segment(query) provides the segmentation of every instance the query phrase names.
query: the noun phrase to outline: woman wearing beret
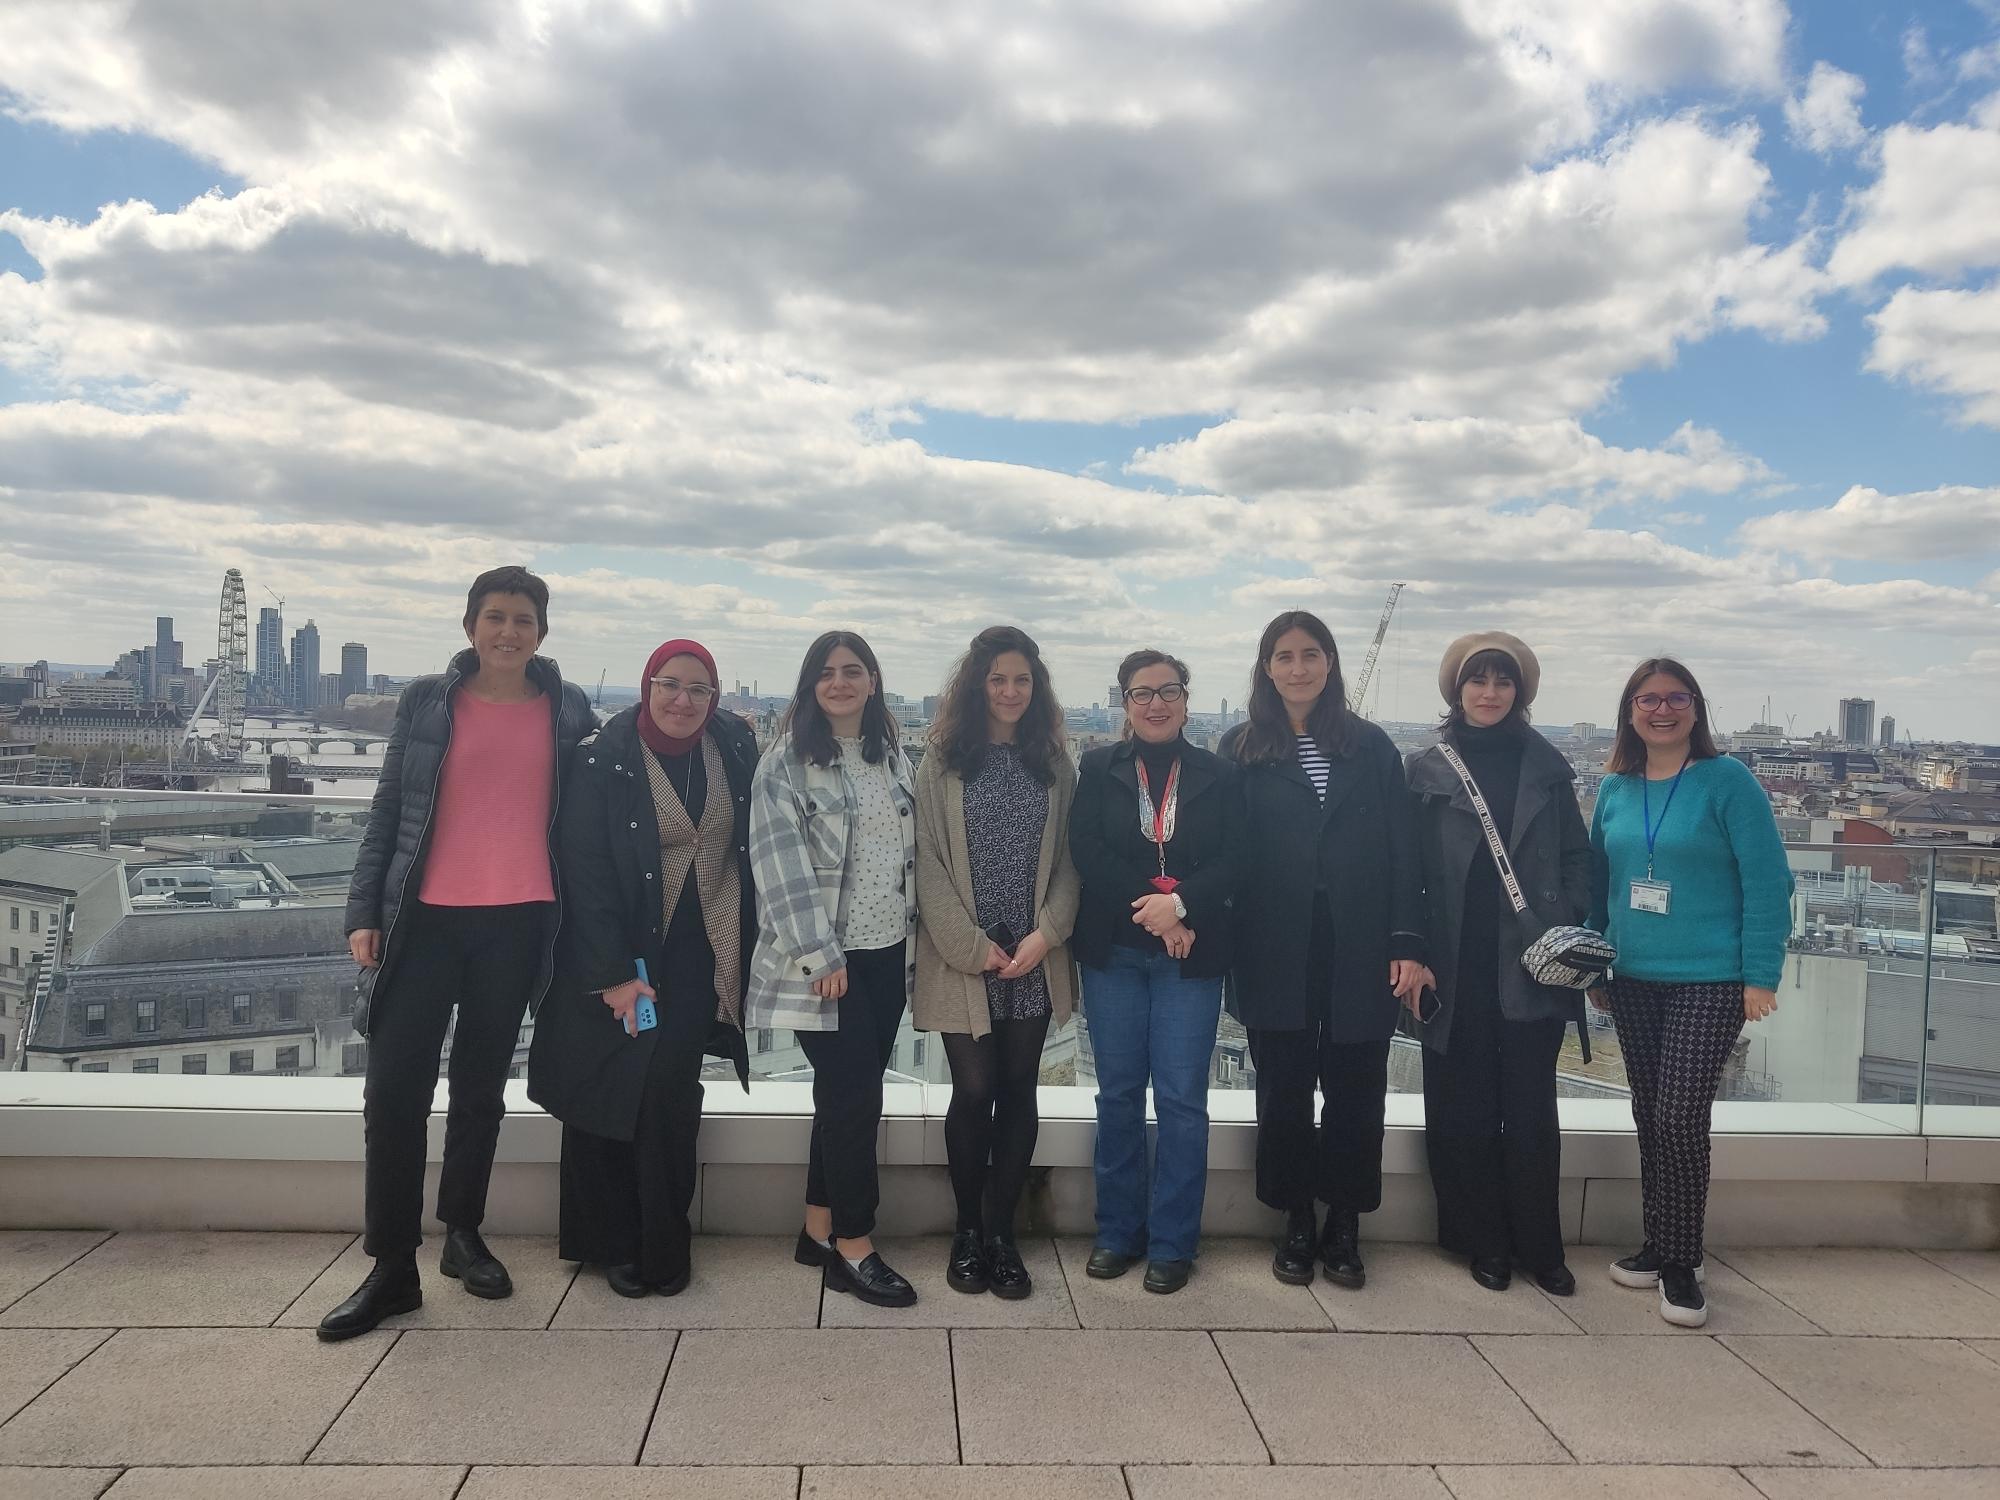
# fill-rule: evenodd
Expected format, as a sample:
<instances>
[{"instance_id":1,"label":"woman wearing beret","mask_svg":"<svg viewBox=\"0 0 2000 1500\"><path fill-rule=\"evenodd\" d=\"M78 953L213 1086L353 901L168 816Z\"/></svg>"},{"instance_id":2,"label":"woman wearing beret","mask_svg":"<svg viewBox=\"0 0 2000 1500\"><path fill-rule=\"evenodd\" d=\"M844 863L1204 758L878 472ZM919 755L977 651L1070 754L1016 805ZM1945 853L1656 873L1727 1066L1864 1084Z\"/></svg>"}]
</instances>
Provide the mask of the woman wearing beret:
<instances>
[{"instance_id":1,"label":"woman wearing beret","mask_svg":"<svg viewBox=\"0 0 2000 1500\"><path fill-rule=\"evenodd\" d=\"M696 1188L704 1053L731 1057L746 1089L748 1072L741 1018L756 907L748 857L748 792L756 761L755 735L735 714L717 713L719 678L710 652L691 640L672 640L652 652L641 679L643 698L577 746L571 757L558 839L560 873L569 904L556 989L536 1028L528 1074L529 1096L564 1123L560 1178L560 1256L603 1267L610 1287L621 1296L675 1295L690 1281L690 1209Z\"/></svg>"},{"instance_id":2,"label":"woman wearing beret","mask_svg":"<svg viewBox=\"0 0 2000 1500\"><path fill-rule=\"evenodd\" d=\"M1233 996L1257 1072L1257 1196L1288 1216L1272 1273L1288 1285L1310 1282L1316 1256L1330 1282L1356 1289L1365 1283L1358 1218L1380 1206L1388 1058L1400 1004L1414 1007L1431 978L1426 966L1422 890L1402 761L1385 732L1349 710L1333 635L1316 615L1289 610L1265 627L1252 673L1248 721L1226 734L1221 752L1240 766L1244 859L1237 900ZM1316 1221L1315 1197L1329 1207L1323 1234ZM1317 1128L1313 1116L1315 1085L1325 1098Z\"/></svg>"},{"instance_id":3,"label":"woman wearing beret","mask_svg":"<svg viewBox=\"0 0 2000 1500\"><path fill-rule=\"evenodd\" d=\"M1517 1261L1548 1293L1569 1296L1575 1282L1565 1263L1558 1205L1561 1148L1554 1071L1565 1025L1582 1022L1580 992L1538 983L1520 965L1530 918L1538 928L1579 923L1588 912L1592 855L1569 763L1527 720L1541 677L1537 657L1525 643L1504 631L1462 636L1445 651L1437 681L1447 708L1438 744L1412 754L1406 762L1422 859L1438 1006L1422 1025L1426 1143L1437 1207L1439 1245L1469 1258L1472 1277L1490 1290L1506 1290ZM1466 783L1450 762L1454 753L1481 794L1529 906L1530 916L1517 918Z\"/></svg>"}]
</instances>

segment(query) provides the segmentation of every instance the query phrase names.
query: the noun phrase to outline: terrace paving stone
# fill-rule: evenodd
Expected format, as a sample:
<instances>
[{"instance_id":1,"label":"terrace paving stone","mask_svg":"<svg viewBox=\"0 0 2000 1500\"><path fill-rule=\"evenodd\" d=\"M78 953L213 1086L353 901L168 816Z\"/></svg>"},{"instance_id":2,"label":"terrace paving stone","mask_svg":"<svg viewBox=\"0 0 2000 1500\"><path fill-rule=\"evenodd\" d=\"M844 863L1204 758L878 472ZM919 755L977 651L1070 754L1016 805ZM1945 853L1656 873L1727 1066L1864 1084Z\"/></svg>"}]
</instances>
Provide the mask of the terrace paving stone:
<instances>
[{"instance_id":1,"label":"terrace paving stone","mask_svg":"<svg viewBox=\"0 0 2000 1500\"><path fill-rule=\"evenodd\" d=\"M0 1310L12 1304L108 1238L108 1231L0 1230Z\"/></svg>"},{"instance_id":2,"label":"terrace paving stone","mask_svg":"<svg viewBox=\"0 0 2000 1500\"><path fill-rule=\"evenodd\" d=\"M1569 1298L1555 1299L1563 1312L1586 1332L1595 1335L1655 1334L1693 1336L1721 1333L1809 1335L1821 1332L1812 1322L1711 1255L1706 1263L1704 1286L1711 1317L1705 1330L1688 1330L1666 1322L1660 1314L1657 1290L1625 1288L1611 1281L1607 1269L1612 1261L1630 1252L1630 1247L1571 1247L1568 1261L1577 1281L1577 1291Z\"/></svg>"},{"instance_id":3,"label":"terrace paving stone","mask_svg":"<svg viewBox=\"0 0 2000 1500\"><path fill-rule=\"evenodd\" d=\"M2000 1337L2000 1299L1914 1252L1891 1249L1762 1249L1718 1252L1729 1265L1831 1334L1907 1337Z\"/></svg>"},{"instance_id":4,"label":"terrace paving stone","mask_svg":"<svg viewBox=\"0 0 2000 1500\"><path fill-rule=\"evenodd\" d=\"M1667 1341L1597 1336L1586 1341L1540 1337L1478 1336L1472 1342L1581 1463L1613 1464L1686 1463L1719 1465L1860 1464L1866 1459L1712 1338ZM1816 1349L1819 1340L1791 1340L1799 1349Z\"/></svg>"},{"instance_id":5,"label":"terrace paving stone","mask_svg":"<svg viewBox=\"0 0 2000 1500\"><path fill-rule=\"evenodd\" d=\"M120 1471L114 1468L96 1469L80 1468L64 1469L0 1467L0 1500L97 1500L119 1476Z\"/></svg>"},{"instance_id":6,"label":"terrace paving stone","mask_svg":"<svg viewBox=\"0 0 2000 1500\"><path fill-rule=\"evenodd\" d=\"M1747 1468L1741 1472L1770 1500L1989 1500L2000 1491L2000 1468L1950 1469L1892 1469L1825 1471L1778 1470Z\"/></svg>"},{"instance_id":7,"label":"terrace paving stone","mask_svg":"<svg viewBox=\"0 0 2000 1500\"><path fill-rule=\"evenodd\" d=\"M1760 1500L1757 1488L1728 1467L1627 1465L1579 1465L1569 1468L1497 1465L1493 1466L1441 1466L1437 1474L1456 1500ZM1820 1479L1822 1471L1811 1471L1811 1478Z\"/></svg>"},{"instance_id":8,"label":"terrace paving stone","mask_svg":"<svg viewBox=\"0 0 2000 1500\"><path fill-rule=\"evenodd\" d=\"M1453 1500L1448 1490L1427 1466L1281 1466L1264 1468L1209 1466L1130 1466L1126 1471L1132 1500L1210 1500L1226 1494L1232 1500Z\"/></svg>"},{"instance_id":9,"label":"terrace paving stone","mask_svg":"<svg viewBox=\"0 0 2000 1500\"><path fill-rule=\"evenodd\" d=\"M0 1327L194 1327L270 1327L354 1240L350 1234L261 1232L117 1233L0 1313Z\"/></svg>"},{"instance_id":10,"label":"terrace paving stone","mask_svg":"<svg viewBox=\"0 0 2000 1500\"><path fill-rule=\"evenodd\" d=\"M1144 1262L1139 1263L1119 1279L1093 1280L1084 1271L1093 1244L1086 1238L1066 1238L1057 1244L1079 1321L1085 1328L1206 1330L1238 1329L1330 1331L1333 1324L1307 1288L1281 1284L1270 1274L1272 1244L1260 1240L1212 1239L1203 1243L1192 1277L1182 1291L1166 1296L1143 1291Z\"/></svg>"},{"instance_id":11,"label":"terrace paving stone","mask_svg":"<svg viewBox=\"0 0 2000 1500\"><path fill-rule=\"evenodd\" d=\"M474 1467L456 1500L635 1500L795 1500L799 1474L791 1467L730 1467L655 1469L639 1467L540 1466L532 1467Z\"/></svg>"},{"instance_id":12,"label":"terrace paving stone","mask_svg":"<svg viewBox=\"0 0 2000 1500\"><path fill-rule=\"evenodd\" d=\"M988 1293L960 1294L947 1285L944 1274L951 1238L937 1236L918 1239L877 1239L876 1245L887 1261L910 1280L919 1294L915 1307L899 1309L875 1307L849 1295L829 1292L822 1301L821 1324L826 1327L1078 1328L1078 1318L1054 1244L1048 1238L1023 1238L1018 1244L1034 1285L1028 1298L1009 1301Z\"/></svg>"},{"instance_id":13,"label":"terrace paving stone","mask_svg":"<svg viewBox=\"0 0 2000 1500\"><path fill-rule=\"evenodd\" d=\"M580 1266L550 1326L559 1329L643 1330L647 1329L784 1328L810 1329L819 1325L821 1299L820 1272L794 1263L792 1238L703 1236L693 1239L690 1286L673 1297L622 1298L607 1286L601 1266Z\"/></svg>"},{"instance_id":14,"label":"terrace paving stone","mask_svg":"<svg viewBox=\"0 0 2000 1500\"><path fill-rule=\"evenodd\" d=\"M256 1467L135 1468L127 1470L108 1493L105 1500L452 1500L466 1472L462 1467L374 1467L282 1469L261 1465Z\"/></svg>"},{"instance_id":15,"label":"terrace paving stone","mask_svg":"<svg viewBox=\"0 0 2000 1500\"><path fill-rule=\"evenodd\" d=\"M1278 1464L1429 1464L1449 1462L1567 1463L1570 1455L1464 1338L1437 1335L1303 1334L1223 1333L1215 1339L1263 1437ZM1557 1335L1551 1343L1582 1343L1578 1338Z\"/></svg>"},{"instance_id":16,"label":"terrace paving stone","mask_svg":"<svg viewBox=\"0 0 2000 1500\"><path fill-rule=\"evenodd\" d=\"M1341 1332L1577 1334L1578 1328L1555 1302L1540 1292L1524 1272L1517 1272L1512 1287L1497 1294L1472 1281L1466 1260L1429 1246L1406 1244L1363 1245L1368 1282L1356 1291L1331 1284L1316 1273L1311 1292Z\"/></svg>"},{"instance_id":17,"label":"terrace paving stone","mask_svg":"<svg viewBox=\"0 0 2000 1500\"><path fill-rule=\"evenodd\" d=\"M1927 1260L1996 1296L2000 1296L2000 1251L1920 1251Z\"/></svg>"},{"instance_id":18,"label":"terrace paving stone","mask_svg":"<svg viewBox=\"0 0 2000 1500\"><path fill-rule=\"evenodd\" d=\"M575 1275L575 1265L556 1259L554 1237L487 1237L488 1246L507 1267L515 1288L511 1297L491 1300L471 1295L439 1269L444 1237L432 1236L418 1252L425 1301L417 1311L385 1321L385 1329L541 1329L548 1326ZM311 1327L359 1286L373 1264L358 1240L318 1278L278 1320L279 1327Z\"/></svg>"},{"instance_id":19,"label":"terrace paving stone","mask_svg":"<svg viewBox=\"0 0 2000 1500\"><path fill-rule=\"evenodd\" d=\"M20 1330L0 1330L0 1424L22 1409L113 1334L109 1330L26 1329Z\"/></svg>"},{"instance_id":20,"label":"terrace paving stone","mask_svg":"<svg viewBox=\"0 0 2000 1500\"><path fill-rule=\"evenodd\" d=\"M800 1500L1127 1500L1128 1491L1118 1468L1085 1466L996 1466L962 1465L910 1467L806 1467L799 1493Z\"/></svg>"}]
</instances>

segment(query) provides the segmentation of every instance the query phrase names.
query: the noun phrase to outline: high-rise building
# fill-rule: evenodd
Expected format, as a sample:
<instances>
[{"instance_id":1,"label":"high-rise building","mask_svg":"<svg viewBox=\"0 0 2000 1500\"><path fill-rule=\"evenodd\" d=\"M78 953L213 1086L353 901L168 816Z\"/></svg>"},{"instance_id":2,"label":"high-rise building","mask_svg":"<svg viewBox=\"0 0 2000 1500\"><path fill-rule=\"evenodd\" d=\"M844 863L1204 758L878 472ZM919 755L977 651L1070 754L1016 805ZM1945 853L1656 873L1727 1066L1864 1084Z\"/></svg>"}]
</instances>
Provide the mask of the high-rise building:
<instances>
[{"instance_id":1,"label":"high-rise building","mask_svg":"<svg viewBox=\"0 0 2000 1500\"><path fill-rule=\"evenodd\" d=\"M316 708L338 708L343 700L343 677L337 673L325 673L319 678Z\"/></svg>"},{"instance_id":2,"label":"high-rise building","mask_svg":"<svg viewBox=\"0 0 2000 1500\"><path fill-rule=\"evenodd\" d=\"M1116 712L1122 709L1123 703L1122 689L1114 682L1106 689L1105 706L1108 711Z\"/></svg>"},{"instance_id":3,"label":"high-rise building","mask_svg":"<svg viewBox=\"0 0 2000 1500\"><path fill-rule=\"evenodd\" d=\"M340 679L342 701L348 695L366 693L368 689L367 650L365 644L350 642L342 646Z\"/></svg>"},{"instance_id":4,"label":"high-rise building","mask_svg":"<svg viewBox=\"0 0 2000 1500\"><path fill-rule=\"evenodd\" d=\"M1885 714L1880 721L1880 745L1893 747L1896 743L1896 720L1894 716Z\"/></svg>"},{"instance_id":5,"label":"high-rise building","mask_svg":"<svg viewBox=\"0 0 2000 1500\"><path fill-rule=\"evenodd\" d=\"M255 698L268 703L277 703L289 700L289 680L285 655L282 610L266 607L260 610L255 637L256 658L253 682Z\"/></svg>"},{"instance_id":6,"label":"high-rise building","mask_svg":"<svg viewBox=\"0 0 2000 1500\"><path fill-rule=\"evenodd\" d=\"M292 671L292 688L291 701L294 708L305 711L318 707L320 684L320 658L319 635L314 621L310 619L293 634L291 655Z\"/></svg>"},{"instance_id":7,"label":"high-rise building","mask_svg":"<svg viewBox=\"0 0 2000 1500\"><path fill-rule=\"evenodd\" d=\"M1844 698L1839 700L1838 719L1840 740L1849 745L1866 746L1874 743L1874 725L1875 705L1874 700L1859 698Z\"/></svg>"},{"instance_id":8,"label":"high-rise building","mask_svg":"<svg viewBox=\"0 0 2000 1500\"><path fill-rule=\"evenodd\" d=\"M156 617L156 637L153 649L152 674L147 689L147 696L154 700L163 701L168 695L168 681L181 670L181 645L174 637L173 617Z\"/></svg>"}]
</instances>

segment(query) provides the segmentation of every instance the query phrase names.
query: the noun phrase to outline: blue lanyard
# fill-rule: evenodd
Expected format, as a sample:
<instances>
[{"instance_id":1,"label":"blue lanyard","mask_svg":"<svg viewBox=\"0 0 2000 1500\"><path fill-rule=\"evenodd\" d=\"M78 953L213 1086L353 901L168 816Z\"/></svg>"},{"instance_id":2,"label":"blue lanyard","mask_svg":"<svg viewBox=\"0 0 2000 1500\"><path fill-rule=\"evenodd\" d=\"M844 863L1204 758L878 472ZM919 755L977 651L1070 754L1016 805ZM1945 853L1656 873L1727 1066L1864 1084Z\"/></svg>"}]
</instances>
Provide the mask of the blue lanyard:
<instances>
[{"instance_id":1,"label":"blue lanyard","mask_svg":"<svg viewBox=\"0 0 2000 1500\"><path fill-rule=\"evenodd\" d=\"M1654 849L1659 831L1663 826L1680 783L1691 760L1685 760L1674 778L1662 810L1661 818L1657 824L1652 821L1650 813L1650 781L1641 769L1644 826L1648 854L1647 881L1653 880Z\"/></svg>"}]
</instances>

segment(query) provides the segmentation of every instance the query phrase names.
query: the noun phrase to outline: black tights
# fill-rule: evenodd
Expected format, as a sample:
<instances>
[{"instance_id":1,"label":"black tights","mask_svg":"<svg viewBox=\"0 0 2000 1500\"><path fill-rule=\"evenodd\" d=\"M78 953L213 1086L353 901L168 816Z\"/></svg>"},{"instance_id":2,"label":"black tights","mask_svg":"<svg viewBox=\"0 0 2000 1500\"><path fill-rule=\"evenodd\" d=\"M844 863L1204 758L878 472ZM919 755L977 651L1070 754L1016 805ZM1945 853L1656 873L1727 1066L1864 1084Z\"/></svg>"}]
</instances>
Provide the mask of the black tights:
<instances>
[{"instance_id":1,"label":"black tights","mask_svg":"<svg viewBox=\"0 0 2000 1500\"><path fill-rule=\"evenodd\" d=\"M950 1174L956 1200L958 1229L1012 1238L1017 1210L1037 1141L1039 1122L1036 1090L1049 1017L994 1023L990 1034L976 1039L966 1032L941 1034L952 1078L952 1094L945 1125Z\"/></svg>"}]
</instances>

